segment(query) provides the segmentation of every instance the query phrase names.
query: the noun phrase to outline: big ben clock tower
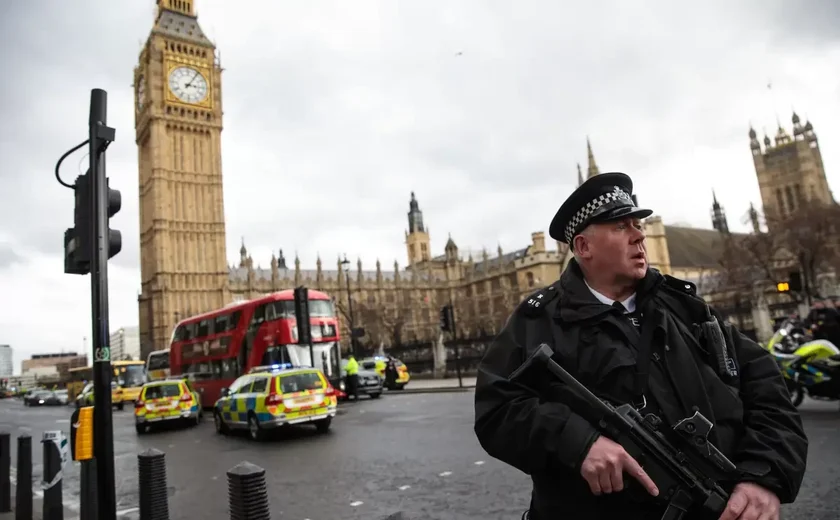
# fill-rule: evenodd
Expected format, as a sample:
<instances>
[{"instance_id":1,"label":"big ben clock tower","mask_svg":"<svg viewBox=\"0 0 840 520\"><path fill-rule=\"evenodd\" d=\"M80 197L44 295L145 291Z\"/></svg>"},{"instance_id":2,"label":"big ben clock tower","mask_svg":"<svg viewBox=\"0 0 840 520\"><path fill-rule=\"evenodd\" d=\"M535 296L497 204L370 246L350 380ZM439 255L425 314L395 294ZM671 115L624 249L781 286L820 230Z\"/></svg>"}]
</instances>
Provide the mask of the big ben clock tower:
<instances>
[{"instance_id":1,"label":"big ben clock tower","mask_svg":"<svg viewBox=\"0 0 840 520\"><path fill-rule=\"evenodd\" d=\"M157 0L157 12L154 26L134 69L136 142L138 146L141 280L142 292L138 299L141 353L144 360L150 351L168 347L173 328L177 320L222 306L228 275L226 256L221 154L222 108L221 97L221 68L215 56L215 45L203 34L196 17L194 0Z\"/></svg>"}]
</instances>

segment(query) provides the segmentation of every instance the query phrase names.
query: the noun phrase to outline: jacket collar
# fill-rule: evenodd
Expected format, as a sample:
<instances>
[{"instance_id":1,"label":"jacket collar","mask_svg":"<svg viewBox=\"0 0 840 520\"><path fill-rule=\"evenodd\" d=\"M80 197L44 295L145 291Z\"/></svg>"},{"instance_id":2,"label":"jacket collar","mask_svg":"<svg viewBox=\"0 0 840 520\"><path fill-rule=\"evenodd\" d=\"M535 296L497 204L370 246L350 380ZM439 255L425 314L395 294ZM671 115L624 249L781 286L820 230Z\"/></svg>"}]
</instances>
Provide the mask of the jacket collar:
<instances>
[{"instance_id":1,"label":"jacket collar","mask_svg":"<svg viewBox=\"0 0 840 520\"><path fill-rule=\"evenodd\" d=\"M582 271L573 257L562 274L560 280L561 293L559 305L559 316L563 322L575 322L594 319L615 311L615 309L601 301L596 297L585 282ZM644 305L648 299L654 295L664 281L664 277L655 269L648 267L645 277L638 283L636 294L636 307L638 308Z\"/></svg>"}]
</instances>

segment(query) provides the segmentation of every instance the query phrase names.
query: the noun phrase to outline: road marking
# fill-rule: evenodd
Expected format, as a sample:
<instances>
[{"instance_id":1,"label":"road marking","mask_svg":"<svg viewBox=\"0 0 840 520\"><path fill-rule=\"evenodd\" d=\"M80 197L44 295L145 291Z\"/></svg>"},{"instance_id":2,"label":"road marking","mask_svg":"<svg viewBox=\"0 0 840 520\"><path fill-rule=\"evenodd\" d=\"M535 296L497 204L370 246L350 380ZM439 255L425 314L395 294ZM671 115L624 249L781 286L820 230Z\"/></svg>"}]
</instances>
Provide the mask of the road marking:
<instances>
[{"instance_id":1,"label":"road marking","mask_svg":"<svg viewBox=\"0 0 840 520\"><path fill-rule=\"evenodd\" d=\"M197 439L193 442L197 444L201 442L201 440L199 439Z\"/></svg>"},{"instance_id":2,"label":"road marking","mask_svg":"<svg viewBox=\"0 0 840 520\"><path fill-rule=\"evenodd\" d=\"M363 504L365 502L359 501L353 501L355 502L351 502L350 505L352 507L356 507Z\"/></svg>"},{"instance_id":3,"label":"road marking","mask_svg":"<svg viewBox=\"0 0 840 520\"><path fill-rule=\"evenodd\" d=\"M483 465L484 463L484 461L480 460L473 463L476 465Z\"/></svg>"},{"instance_id":4,"label":"road marking","mask_svg":"<svg viewBox=\"0 0 840 520\"><path fill-rule=\"evenodd\" d=\"M131 508L130 508L118 511L116 513L117 516L123 516L134 512L139 511L139 507L133 507Z\"/></svg>"},{"instance_id":5,"label":"road marking","mask_svg":"<svg viewBox=\"0 0 840 520\"><path fill-rule=\"evenodd\" d=\"M440 472L439 476L444 477L451 475L453 473L450 471L445 471L441 473Z\"/></svg>"},{"instance_id":6,"label":"road marking","mask_svg":"<svg viewBox=\"0 0 840 520\"><path fill-rule=\"evenodd\" d=\"M173 444L169 444L168 446L169 448L173 448L176 446Z\"/></svg>"},{"instance_id":7,"label":"road marking","mask_svg":"<svg viewBox=\"0 0 840 520\"><path fill-rule=\"evenodd\" d=\"M402 485L404 486L400 486L398 489L402 491L409 489L412 486L408 485Z\"/></svg>"},{"instance_id":8,"label":"road marking","mask_svg":"<svg viewBox=\"0 0 840 520\"><path fill-rule=\"evenodd\" d=\"M58 423L62 423L69 422L69 419L59 419L54 422Z\"/></svg>"}]
</instances>

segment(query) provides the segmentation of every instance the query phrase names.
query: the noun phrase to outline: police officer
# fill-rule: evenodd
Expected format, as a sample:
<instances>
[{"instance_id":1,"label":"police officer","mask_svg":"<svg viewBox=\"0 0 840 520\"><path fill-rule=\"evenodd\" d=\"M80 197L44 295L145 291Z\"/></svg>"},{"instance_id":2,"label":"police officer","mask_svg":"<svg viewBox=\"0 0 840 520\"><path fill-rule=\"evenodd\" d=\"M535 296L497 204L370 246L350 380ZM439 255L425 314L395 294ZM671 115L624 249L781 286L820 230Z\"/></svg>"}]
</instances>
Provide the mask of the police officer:
<instances>
[{"instance_id":1,"label":"police officer","mask_svg":"<svg viewBox=\"0 0 840 520\"><path fill-rule=\"evenodd\" d=\"M507 378L542 342L553 346L555 360L599 397L615 404L632 403L642 414L655 413L668 425L699 411L715 424L709 439L739 468L732 482L720 483L732 493L722 520L778 520L780 504L794 501L804 476L808 444L798 412L792 403L777 365L768 352L731 327L697 295L693 284L664 275L648 266L644 231L640 220L653 212L637 207L632 197L632 179L623 173L604 173L586 180L563 204L550 224L549 235L570 246L574 256L558 281L527 298L512 314L479 365L475 397L475 431L481 445L492 456L530 475L533 483L530 507L523 519L659 519L666 508L655 485L636 460L594 426L596 422L559 382L542 372L528 371L527 384ZM712 341L706 331L717 319L726 343Z\"/></svg>"}]
</instances>

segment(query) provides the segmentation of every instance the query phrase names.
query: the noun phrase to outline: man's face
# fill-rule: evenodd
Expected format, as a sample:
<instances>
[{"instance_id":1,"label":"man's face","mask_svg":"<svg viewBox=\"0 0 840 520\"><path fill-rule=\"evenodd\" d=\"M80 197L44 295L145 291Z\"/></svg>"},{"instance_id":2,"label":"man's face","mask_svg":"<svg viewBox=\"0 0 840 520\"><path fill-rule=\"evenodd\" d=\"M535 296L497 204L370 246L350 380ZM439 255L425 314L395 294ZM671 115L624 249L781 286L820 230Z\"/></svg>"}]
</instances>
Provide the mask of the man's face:
<instances>
[{"instance_id":1,"label":"man's face","mask_svg":"<svg viewBox=\"0 0 840 520\"><path fill-rule=\"evenodd\" d=\"M590 225L582 234L575 238L575 250L580 257L587 260L591 268L604 275L611 274L619 281L628 280L642 280L647 272L647 263L644 231L640 219L634 218L627 218L619 220Z\"/></svg>"}]
</instances>

